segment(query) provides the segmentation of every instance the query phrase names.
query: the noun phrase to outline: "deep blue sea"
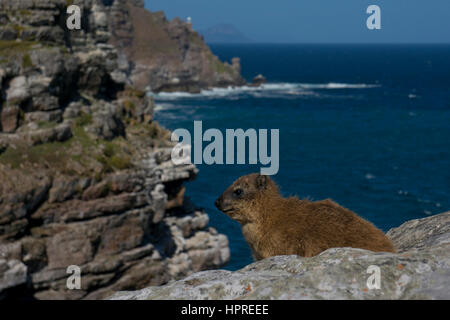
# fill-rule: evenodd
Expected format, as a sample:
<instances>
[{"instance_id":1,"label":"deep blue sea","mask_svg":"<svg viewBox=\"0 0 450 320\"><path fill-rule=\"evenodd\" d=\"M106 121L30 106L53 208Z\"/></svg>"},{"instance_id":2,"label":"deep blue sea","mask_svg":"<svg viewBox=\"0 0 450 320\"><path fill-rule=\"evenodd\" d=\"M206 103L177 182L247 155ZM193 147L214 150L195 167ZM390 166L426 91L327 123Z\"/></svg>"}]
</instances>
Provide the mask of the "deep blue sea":
<instances>
[{"instance_id":1,"label":"deep blue sea","mask_svg":"<svg viewBox=\"0 0 450 320\"><path fill-rule=\"evenodd\" d=\"M420 218L450 210L450 45L247 45L214 45L211 50L223 60L229 61L236 56L241 58L243 76L249 81L260 72L267 77L269 83L261 88L217 89L195 94L176 93L156 95L157 107L156 120L169 129L185 128L192 130L194 120L203 120L203 129L216 128L225 133L225 129L280 129L280 170L273 178L280 186L283 194L316 200L331 198L369 220L385 231L411 219ZM242 236L240 226L213 207L214 201L238 176L259 171L260 165L199 165L200 172L196 180L188 184L188 195L196 205L205 209L210 217L210 225L229 237L232 259L225 269L236 270L252 262L251 253Z\"/></svg>"}]
</instances>

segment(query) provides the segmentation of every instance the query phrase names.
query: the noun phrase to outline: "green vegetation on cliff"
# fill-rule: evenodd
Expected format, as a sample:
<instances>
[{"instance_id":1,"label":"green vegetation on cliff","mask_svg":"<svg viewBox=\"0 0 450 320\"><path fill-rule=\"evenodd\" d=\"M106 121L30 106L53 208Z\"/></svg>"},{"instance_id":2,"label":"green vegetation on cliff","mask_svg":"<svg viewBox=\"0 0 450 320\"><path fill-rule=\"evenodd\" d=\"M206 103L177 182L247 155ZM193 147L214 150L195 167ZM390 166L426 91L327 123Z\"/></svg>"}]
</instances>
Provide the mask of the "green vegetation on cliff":
<instances>
[{"instance_id":1,"label":"green vegetation on cliff","mask_svg":"<svg viewBox=\"0 0 450 320\"><path fill-rule=\"evenodd\" d=\"M7 165L14 169L39 167L43 164L49 169L53 171L59 171L71 175L88 175L105 173L132 167L132 163L129 156L122 147L127 144L122 136L109 141L92 136L85 131L85 125L89 124L90 115L84 115L77 118L74 126L72 130L72 138L62 142L57 141L40 144L30 147L26 142L21 142L7 148L0 156L0 163ZM54 122L40 122L39 127L43 129L49 129L58 125Z\"/></svg>"},{"instance_id":2,"label":"green vegetation on cliff","mask_svg":"<svg viewBox=\"0 0 450 320\"><path fill-rule=\"evenodd\" d=\"M38 43L37 42L29 41L22 41L20 42L8 40L0 40L0 57L10 57L17 54L22 54L31 50L32 50L33 46L37 45Z\"/></svg>"}]
</instances>

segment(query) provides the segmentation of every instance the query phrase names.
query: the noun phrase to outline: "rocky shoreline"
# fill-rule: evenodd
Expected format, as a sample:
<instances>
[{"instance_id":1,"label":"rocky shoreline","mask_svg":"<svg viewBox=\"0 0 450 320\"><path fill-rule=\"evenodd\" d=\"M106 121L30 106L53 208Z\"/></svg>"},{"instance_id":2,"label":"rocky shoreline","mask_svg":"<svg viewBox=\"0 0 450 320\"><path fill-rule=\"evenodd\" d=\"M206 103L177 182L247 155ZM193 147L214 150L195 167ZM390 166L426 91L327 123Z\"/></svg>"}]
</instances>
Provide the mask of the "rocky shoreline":
<instances>
[{"instance_id":1,"label":"rocky shoreline","mask_svg":"<svg viewBox=\"0 0 450 320\"><path fill-rule=\"evenodd\" d=\"M169 299L196 300L215 299L264 300L281 299L300 300L333 299L343 300L352 299L450 299L450 212L427 218L409 221L397 228L391 229L387 234L396 246L397 253L376 253L366 250L347 248L335 248L327 250L312 258L302 258L298 256L283 256L273 257L251 264L236 272L217 270L200 272L178 281L173 281L166 285L158 287L152 287L132 292L119 292L110 297L111 300L150 300ZM370 265L380 267L380 289L368 288L367 281L372 274L367 272Z\"/></svg>"},{"instance_id":2,"label":"rocky shoreline","mask_svg":"<svg viewBox=\"0 0 450 320\"><path fill-rule=\"evenodd\" d=\"M67 0L5 0L0 3L0 284L0 298L19 299L101 299L121 290L134 290L151 285L161 285L173 279L179 279L197 271L222 267L230 258L227 238L208 226L208 215L185 198L185 182L195 178L197 170L193 165L175 166L170 160L170 133L153 120L154 100L135 87L123 65L133 65L114 44L113 31L110 24L116 11L124 7L142 7L142 1L126 1L76 0L69 2L81 6L83 14L82 31L69 31L65 28ZM67 268L71 265L80 266L82 279L82 290L68 290L67 285ZM120 11L123 19L132 21L128 11Z\"/></svg>"}]
</instances>

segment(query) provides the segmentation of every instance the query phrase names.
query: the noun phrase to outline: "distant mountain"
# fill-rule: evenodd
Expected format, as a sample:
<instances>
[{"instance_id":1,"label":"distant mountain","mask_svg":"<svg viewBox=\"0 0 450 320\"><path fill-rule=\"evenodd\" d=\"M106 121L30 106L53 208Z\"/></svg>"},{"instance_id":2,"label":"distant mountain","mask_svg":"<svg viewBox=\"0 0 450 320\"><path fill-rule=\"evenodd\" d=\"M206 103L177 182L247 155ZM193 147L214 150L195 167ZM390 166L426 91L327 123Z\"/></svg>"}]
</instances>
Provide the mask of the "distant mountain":
<instances>
[{"instance_id":1,"label":"distant mountain","mask_svg":"<svg viewBox=\"0 0 450 320\"><path fill-rule=\"evenodd\" d=\"M204 39L207 43L239 43L250 42L252 41L234 26L230 24L219 24L198 32L203 35Z\"/></svg>"}]
</instances>

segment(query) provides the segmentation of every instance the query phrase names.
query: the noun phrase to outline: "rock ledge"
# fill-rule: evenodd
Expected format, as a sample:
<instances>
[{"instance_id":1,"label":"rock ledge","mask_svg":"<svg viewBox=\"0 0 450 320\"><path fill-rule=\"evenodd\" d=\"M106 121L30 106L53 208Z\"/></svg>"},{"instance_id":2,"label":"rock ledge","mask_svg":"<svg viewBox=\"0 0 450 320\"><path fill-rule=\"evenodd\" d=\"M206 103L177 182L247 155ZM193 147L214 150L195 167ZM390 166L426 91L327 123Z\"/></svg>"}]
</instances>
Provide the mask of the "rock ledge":
<instances>
[{"instance_id":1,"label":"rock ledge","mask_svg":"<svg viewBox=\"0 0 450 320\"><path fill-rule=\"evenodd\" d=\"M220 270L199 272L179 281L173 281L164 286L147 288L139 291L129 292L118 292L109 299L116 300L175 299L302 299L450 299L450 211L433 217L409 221L397 228L392 229L388 232L399 253L376 253L360 249L346 248L336 248L330 249L313 258L303 258L296 256L284 256L272 257L252 264L236 272ZM367 288L367 280L372 275L366 272L370 265L378 266L381 271L381 289L371 289Z\"/></svg>"}]
</instances>

